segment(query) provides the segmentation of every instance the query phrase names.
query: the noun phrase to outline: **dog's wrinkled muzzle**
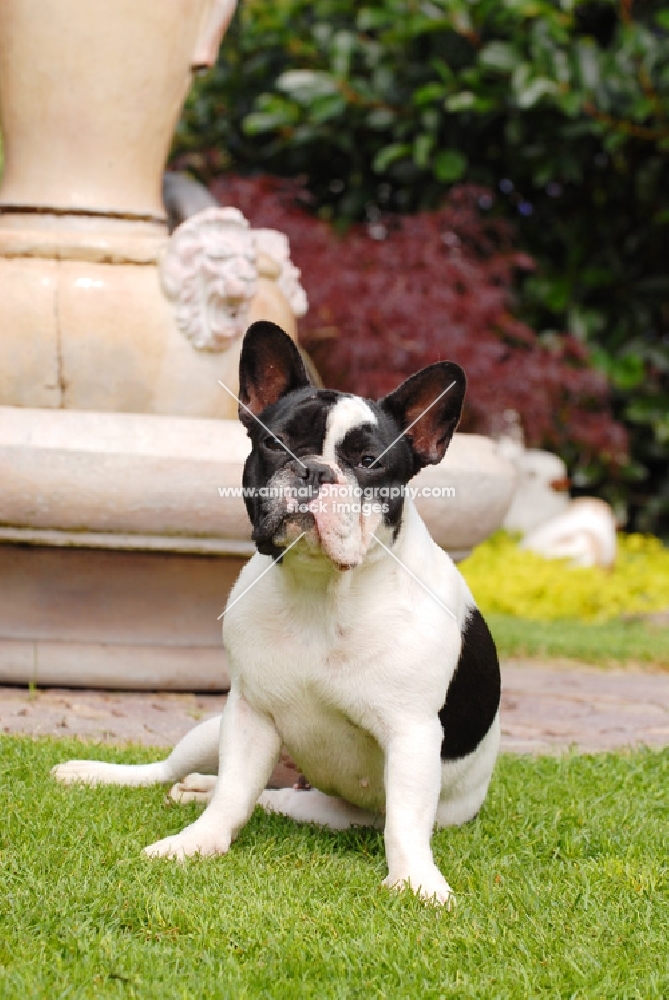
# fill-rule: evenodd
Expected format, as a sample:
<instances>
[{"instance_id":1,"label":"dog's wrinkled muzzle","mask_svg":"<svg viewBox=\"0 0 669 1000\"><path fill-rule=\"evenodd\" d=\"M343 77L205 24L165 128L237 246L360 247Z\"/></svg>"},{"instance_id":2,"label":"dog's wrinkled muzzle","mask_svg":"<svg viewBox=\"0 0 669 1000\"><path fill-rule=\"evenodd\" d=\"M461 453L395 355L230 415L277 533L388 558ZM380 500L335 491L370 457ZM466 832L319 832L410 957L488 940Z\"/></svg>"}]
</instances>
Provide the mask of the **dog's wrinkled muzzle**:
<instances>
[{"instance_id":1,"label":"dog's wrinkled muzzle","mask_svg":"<svg viewBox=\"0 0 669 1000\"><path fill-rule=\"evenodd\" d=\"M310 505L321 549L339 569L352 569L361 563L366 553L375 530L381 519L380 514L373 512L370 504L365 501L354 477L348 478L338 467L332 467L334 479L322 483L317 496Z\"/></svg>"},{"instance_id":2,"label":"dog's wrinkled muzzle","mask_svg":"<svg viewBox=\"0 0 669 1000\"><path fill-rule=\"evenodd\" d=\"M322 552L339 570L353 569L362 562L382 516L370 510L371 505L363 497L354 476L346 473L335 464L318 457L311 457L290 463L270 485L281 488L284 493L279 505L266 512L261 529L253 534L260 552L277 556L304 533L304 543L312 553Z\"/></svg>"}]
</instances>

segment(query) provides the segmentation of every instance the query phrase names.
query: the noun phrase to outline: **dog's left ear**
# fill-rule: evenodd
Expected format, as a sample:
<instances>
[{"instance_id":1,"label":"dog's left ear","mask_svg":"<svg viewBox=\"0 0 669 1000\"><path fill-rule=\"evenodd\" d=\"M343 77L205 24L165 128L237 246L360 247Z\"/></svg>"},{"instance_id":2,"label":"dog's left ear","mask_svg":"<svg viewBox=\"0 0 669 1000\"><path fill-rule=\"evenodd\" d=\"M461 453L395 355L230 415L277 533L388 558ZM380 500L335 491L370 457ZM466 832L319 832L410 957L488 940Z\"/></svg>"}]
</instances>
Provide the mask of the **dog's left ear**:
<instances>
[{"instance_id":1,"label":"dog's left ear","mask_svg":"<svg viewBox=\"0 0 669 1000\"><path fill-rule=\"evenodd\" d=\"M414 474L426 465L441 462L460 419L466 390L466 376L461 367L454 362L438 362L425 368L405 381L393 392L380 401L381 405L403 431L412 450L414 461Z\"/></svg>"},{"instance_id":2,"label":"dog's left ear","mask_svg":"<svg viewBox=\"0 0 669 1000\"><path fill-rule=\"evenodd\" d=\"M254 417L291 391L309 386L311 383L298 349L288 335L277 325L268 321L257 321L248 328L244 338L240 359L239 379L240 383L240 395L239 418L247 429L252 425Z\"/></svg>"}]
</instances>

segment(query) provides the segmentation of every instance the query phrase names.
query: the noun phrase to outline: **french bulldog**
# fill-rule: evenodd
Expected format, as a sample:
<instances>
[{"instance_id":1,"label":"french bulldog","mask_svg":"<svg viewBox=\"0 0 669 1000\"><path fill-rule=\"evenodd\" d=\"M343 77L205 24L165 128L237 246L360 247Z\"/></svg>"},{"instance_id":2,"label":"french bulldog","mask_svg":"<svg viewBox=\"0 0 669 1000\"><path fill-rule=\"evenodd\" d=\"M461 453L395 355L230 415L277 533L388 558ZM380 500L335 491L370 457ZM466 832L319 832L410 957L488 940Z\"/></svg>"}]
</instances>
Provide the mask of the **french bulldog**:
<instances>
[{"instance_id":1,"label":"french bulldog","mask_svg":"<svg viewBox=\"0 0 669 1000\"><path fill-rule=\"evenodd\" d=\"M166 760L145 766L72 760L53 769L57 780L139 785L177 781L172 795L178 799L208 798L210 803L194 824L144 849L152 858L224 854L258 803L263 809L339 830L360 824L383 828L388 873L384 885L409 888L426 899L452 906L454 894L432 857L431 840L433 828L466 823L477 814L486 796L499 746L500 671L494 643L470 591L451 559L432 539L404 487L422 467L442 460L460 418L467 383L463 370L451 361L429 365L379 402L313 386L293 341L275 324L258 321L246 333L240 360L239 415L253 444L242 477L257 553L245 566L231 592L222 622L232 686L222 716L204 722L185 736ZM284 745L309 783L305 788L265 788Z\"/></svg>"}]
</instances>

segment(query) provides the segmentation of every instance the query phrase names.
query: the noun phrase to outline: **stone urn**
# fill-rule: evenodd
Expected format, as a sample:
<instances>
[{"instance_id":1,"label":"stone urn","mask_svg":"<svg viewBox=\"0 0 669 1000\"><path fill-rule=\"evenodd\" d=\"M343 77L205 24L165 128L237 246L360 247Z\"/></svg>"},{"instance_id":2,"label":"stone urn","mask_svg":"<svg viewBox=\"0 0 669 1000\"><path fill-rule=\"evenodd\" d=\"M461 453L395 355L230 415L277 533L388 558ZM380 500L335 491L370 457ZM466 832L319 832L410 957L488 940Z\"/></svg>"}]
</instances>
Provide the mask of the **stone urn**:
<instances>
[{"instance_id":1,"label":"stone urn","mask_svg":"<svg viewBox=\"0 0 669 1000\"><path fill-rule=\"evenodd\" d=\"M163 173L174 130L195 69L212 64L237 0L4 0L0 40L0 115L6 163L0 189L0 296L4 305L0 344L0 404L118 412L161 413L199 417L236 417L236 403L219 388L219 379L235 387L239 345L245 326L255 318L276 318L295 336L295 315L279 284L289 263L285 247L275 261L267 254L268 238L258 240L240 217L223 221L225 252L211 251L212 221L207 220L195 241L191 222L191 250L198 237L201 251L180 264L180 279L198 287L203 306L196 310L206 324L219 326L217 337L189 337L184 331L182 295L170 295L161 279L161 263L167 256L169 272L185 241L170 243L161 192Z\"/></svg>"}]
</instances>

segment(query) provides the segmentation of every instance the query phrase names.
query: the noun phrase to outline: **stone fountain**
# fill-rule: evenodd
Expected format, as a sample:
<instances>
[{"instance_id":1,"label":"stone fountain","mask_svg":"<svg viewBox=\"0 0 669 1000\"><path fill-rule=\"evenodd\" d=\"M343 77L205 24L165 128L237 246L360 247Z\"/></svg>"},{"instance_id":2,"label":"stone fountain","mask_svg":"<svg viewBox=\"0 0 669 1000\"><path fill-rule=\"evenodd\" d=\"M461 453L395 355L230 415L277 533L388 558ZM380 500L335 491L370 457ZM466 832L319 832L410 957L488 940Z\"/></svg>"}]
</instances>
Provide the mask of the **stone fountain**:
<instances>
[{"instance_id":1,"label":"stone fountain","mask_svg":"<svg viewBox=\"0 0 669 1000\"><path fill-rule=\"evenodd\" d=\"M0 195L0 682L205 690L227 686L218 618L234 578L253 548L242 498L220 497L225 488L239 485L248 442L236 418L237 365L243 329L256 318L272 319L297 337L296 320L308 307L283 234L251 229L235 207L204 207L170 234L160 188L172 134L195 70L213 64L236 0L41 0L36 17L36 0L4 0L0 44L0 110L6 164ZM419 506L437 540L458 558L500 525L513 493L515 471L490 439L457 434L443 464L423 472L416 486L452 486L455 497L420 499Z\"/></svg>"}]
</instances>

